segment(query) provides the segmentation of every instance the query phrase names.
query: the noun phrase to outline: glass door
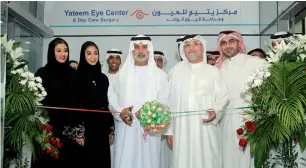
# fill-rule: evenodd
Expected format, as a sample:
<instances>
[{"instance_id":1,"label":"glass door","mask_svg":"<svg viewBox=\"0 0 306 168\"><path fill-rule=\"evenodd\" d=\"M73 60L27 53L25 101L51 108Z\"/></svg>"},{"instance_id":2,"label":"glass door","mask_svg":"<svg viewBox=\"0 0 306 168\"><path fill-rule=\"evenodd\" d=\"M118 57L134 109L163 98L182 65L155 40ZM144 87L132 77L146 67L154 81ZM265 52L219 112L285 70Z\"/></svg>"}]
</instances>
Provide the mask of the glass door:
<instances>
[{"instance_id":1,"label":"glass door","mask_svg":"<svg viewBox=\"0 0 306 168\"><path fill-rule=\"evenodd\" d=\"M4 122L5 98L5 88L6 70L6 59L4 55L2 53L0 56L0 112L1 116L0 125L0 135L1 139L0 144L1 148L0 149L0 157L1 155L0 162L0 167L3 167L3 163L4 155L3 151L4 147L3 145L4 143ZM1 37L5 34L7 33L7 26L8 12L8 8L6 4L6 2L1 2L1 23L0 21L1 27Z\"/></svg>"},{"instance_id":2,"label":"glass door","mask_svg":"<svg viewBox=\"0 0 306 168\"><path fill-rule=\"evenodd\" d=\"M294 17L294 20L290 27L291 32L295 33L304 34L306 33L306 21L305 23L306 19L306 9L305 9L301 11Z\"/></svg>"},{"instance_id":3,"label":"glass door","mask_svg":"<svg viewBox=\"0 0 306 168\"><path fill-rule=\"evenodd\" d=\"M28 66L29 70L30 71L34 73L39 67L36 66L41 66L38 61L41 60L42 56L42 52L43 38L41 35L39 35L27 27L11 16L9 16L8 21L8 25L9 31L8 33L9 39L13 39L17 42L21 42L20 47L22 47L24 52L22 58L29 62Z\"/></svg>"}]
</instances>

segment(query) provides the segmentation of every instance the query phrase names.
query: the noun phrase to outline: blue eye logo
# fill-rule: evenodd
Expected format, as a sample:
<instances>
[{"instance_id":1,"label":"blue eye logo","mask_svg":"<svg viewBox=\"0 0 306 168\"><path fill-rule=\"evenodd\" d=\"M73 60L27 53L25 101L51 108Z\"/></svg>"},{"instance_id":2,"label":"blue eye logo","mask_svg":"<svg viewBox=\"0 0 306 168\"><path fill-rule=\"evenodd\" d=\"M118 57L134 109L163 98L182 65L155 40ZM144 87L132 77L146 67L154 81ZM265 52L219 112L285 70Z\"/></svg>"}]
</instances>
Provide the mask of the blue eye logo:
<instances>
[{"instance_id":1,"label":"blue eye logo","mask_svg":"<svg viewBox=\"0 0 306 168\"><path fill-rule=\"evenodd\" d=\"M143 12L143 11L139 9L135 11L129 16L133 16L135 13L136 18L139 19L143 19L145 15L150 15L148 14Z\"/></svg>"}]
</instances>

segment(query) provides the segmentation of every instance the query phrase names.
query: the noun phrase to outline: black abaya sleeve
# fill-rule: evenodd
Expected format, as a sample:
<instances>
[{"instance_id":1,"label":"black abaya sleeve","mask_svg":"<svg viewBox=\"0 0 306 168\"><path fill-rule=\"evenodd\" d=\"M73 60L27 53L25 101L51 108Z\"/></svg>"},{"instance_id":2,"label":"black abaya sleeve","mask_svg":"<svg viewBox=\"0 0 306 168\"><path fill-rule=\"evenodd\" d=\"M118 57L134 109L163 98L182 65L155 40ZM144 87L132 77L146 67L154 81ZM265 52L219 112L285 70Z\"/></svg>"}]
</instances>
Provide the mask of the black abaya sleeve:
<instances>
[{"instance_id":1,"label":"black abaya sleeve","mask_svg":"<svg viewBox=\"0 0 306 168\"><path fill-rule=\"evenodd\" d=\"M108 95L108 90L110 83L108 77L104 74L102 72L102 81L104 81L105 85L102 86L104 86L103 89L104 90L103 93L103 97L101 99L103 100L102 104L102 108L104 108L108 110L109 110L108 106L109 106L108 96L107 93ZM106 119L109 129L110 127L109 131L109 135L110 134L114 135L115 129L114 117L113 116L111 113L107 113L110 115L107 115L107 121Z\"/></svg>"},{"instance_id":2,"label":"black abaya sleeve","mask_svg":"<svg viewBox=\"0 0 306 168\"><path fill-rule=\"evenodd\" d=\"M68 138L75 139L79 139L84 138L85 128L84 123L81 116L82 111L73 110L69 110L68 112L69 114L67 118L67 123L63 132L64 135L68 136ZM71 82L70 94L69 107L74 108L79 108L78 103L78 91L77 78L77 74L75 70L72 74L71 78Z\"/></svg>"}]
</instances>

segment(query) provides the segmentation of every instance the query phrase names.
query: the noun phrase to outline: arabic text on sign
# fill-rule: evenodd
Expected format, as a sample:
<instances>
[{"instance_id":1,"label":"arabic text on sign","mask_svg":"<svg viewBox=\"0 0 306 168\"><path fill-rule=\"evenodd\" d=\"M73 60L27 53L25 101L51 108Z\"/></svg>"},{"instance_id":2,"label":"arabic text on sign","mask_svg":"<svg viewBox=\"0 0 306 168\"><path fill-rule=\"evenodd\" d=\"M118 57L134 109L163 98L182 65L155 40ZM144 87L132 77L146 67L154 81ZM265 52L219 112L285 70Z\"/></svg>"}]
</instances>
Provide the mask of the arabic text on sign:
<instances>
[{"instance_id":1,"label":"arabic text on sign","mask_svg":"<svg viewBox=\"0 0 306 168\"><path fill-rule=\"evenodd\" d=\"M178 22L197 22L214 21L223 22L224 20L224 18L216 18L212 17L208 18L204 17L200 17L192 19L188 17L183 17L179 18L177 17L173 17L175 18L168 19L165 21Z\"/></svg>"},{"instance_id":2,"label":"arabic text on sign","mask_svg":"<svg viewBox=\"0 0 306 168\"><path fill-rule=\"evenodd\" d=\"M153 12L152 10L152 15L155 16L168 15L172 16L177 15L189 15L189 17L193 15L195 16L202 15L209 15L213 16L224 15L237 15L239 11L235 10L232 12L231 10L225 9L221 12L222 11L218 9L217 8L215 12L215 10L207 9L207 12L203 12L193 11L192 10L188 13L187 9L183 9L182 11L174 11L163 13L159 11L154 10Z\"/></svg>"}]
</instances>

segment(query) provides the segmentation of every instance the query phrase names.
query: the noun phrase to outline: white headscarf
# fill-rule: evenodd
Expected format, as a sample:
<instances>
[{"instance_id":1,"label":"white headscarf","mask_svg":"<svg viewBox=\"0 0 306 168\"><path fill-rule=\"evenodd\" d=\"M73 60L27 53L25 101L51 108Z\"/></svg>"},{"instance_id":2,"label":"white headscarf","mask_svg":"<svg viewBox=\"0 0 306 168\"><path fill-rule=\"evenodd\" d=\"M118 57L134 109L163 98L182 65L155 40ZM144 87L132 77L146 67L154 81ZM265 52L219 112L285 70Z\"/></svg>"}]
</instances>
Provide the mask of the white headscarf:
<instances>
[{"instance_id":1,"label":"white headscarf","mask_svg":"<svg viewBox=\"0 0 306 168\"><path fill-rule=\"evenodd\" d=\"M154 56L162 58L163 62L163 70L165 68L167 60L167 58L162 51L154 51Z\"/></svg>"},{"instance_id":2,"label":"white headscarf","mask_svg":"<svg viewBox=\"0 0 306 168\"><path fill-rule=\"evenodd\" d=\"M292 34L289 32L283 31L279 31L281 32L278 32L274 34L270 37L270 47L272 44L272 42L276 42L280 40L285 40L285 41L289 39L290 36L291 38Z\"/></svg>"},{"instance_id":3,"label":"white headscarf","mask_svg":"<svg viewBox=\"0 0 306 168\"><path fill-rule=\"evenodd\" d=\"M181 45L185 36L181 36L176 40L177 44L178 52L179 58L181 58L180 48L179 48Z\"/></svg>"},{"instance_id":4,"label":"white headscarf","mask_svg":"<svg viewBox=\"0 0 306 168\"><path fill-rule=\"evenodd\" d=\"M141 43L148 46L149 55L148 62L148 82L147 91L144 91L144 95L143 99L147 101L151 101L157 99L158 92L161 86L161 83L165 81L162 81L167 78L165 73L157 67L154 58L154 52L152 43L150 37L148 37L143 35L139 35L132 38L130 44L129 53L122 67L118 73L117 80L114 88L116 92L120 95L119 98L119 103L121 106L128 107L132 106L134 101L133 96L135 92L135 84L138 79L136 78L135 73L135 60L133 56L134 44L138 44ZM137 111L138 109L132 109Z\"/></svg>"},{"instance_id":5,"label":"white headscarf","mask_svg":"<svg viewBox=\"0 0 306 168\"><path fill-rule=\"evenodd\" d=\"M202 36L198 35L187 35L185 36L184 37L184 38L180 46L180 50L181 56L183 60L184 61L188 61L187 57L186 56L184 51L184 47L185 43L191 40L195 40L193 39L199 40L202 44L204 48L203 53L203 63L207 63L206 48L207 44L206 46L206 42Z\"/></svg>"},{"instance_id":6,"label":"white headscarf","mask_svg":"<svg viewBox=\"0 0 306 168\"><path fill-rule=\"evenodd\" d=\"M122 58L122 51L121 51L117 49L111 49L107 51L105 61L104 59L104 63L102 69L102 73L107 74L109 73L109 66L107 61L110 56L113 55L120 56L121 60L121 63L119 67L120 70L123 61Z\"/></svg>"}]
</instances>

